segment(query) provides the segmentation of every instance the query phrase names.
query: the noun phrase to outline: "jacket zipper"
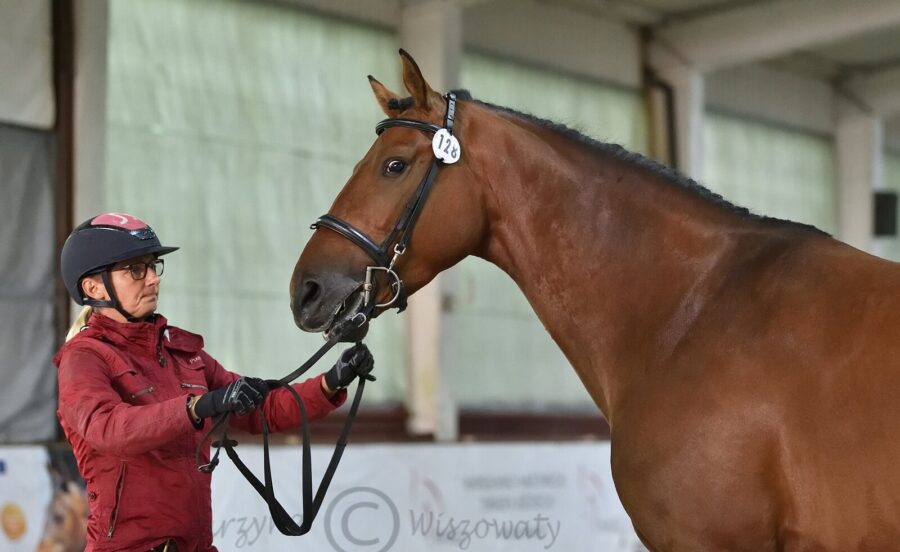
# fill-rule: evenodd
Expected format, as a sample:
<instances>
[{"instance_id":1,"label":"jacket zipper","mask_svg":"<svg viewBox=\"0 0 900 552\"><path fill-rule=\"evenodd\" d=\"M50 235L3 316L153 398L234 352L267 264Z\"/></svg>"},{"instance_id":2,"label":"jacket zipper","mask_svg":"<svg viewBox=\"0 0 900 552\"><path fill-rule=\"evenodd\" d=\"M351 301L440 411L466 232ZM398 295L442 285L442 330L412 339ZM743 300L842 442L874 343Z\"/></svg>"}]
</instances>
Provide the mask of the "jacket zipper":
<instances>
[{"instance_id":1,"label":"jacket zipper","mask_svg":"<svg viewBox=\"0 0 900 552\"><path fill-rule=\"evenodd\" d=\"M116 488L116 501L113 510L110 515L109 524L109 528L107 534L108 538L112 538L114 531L117 518L118 510L121 504L121 496L124 485L125 474L127 467L126 463L122 462Z\"/></svg>"},{"instance_id":2,"label":"jacket zipper","mask_svg":"<svg viewBox=\"0 0 900 552\"><path fill-rule=\"evenodd\" d=\"M209 389L208 387L203 385L197 384L187 383L181 382L180 384L181 388L196 388L203 389L208 391Z\"/></svg>"},{"instance_id":3,"label":"jacket zipper","mask_svg":"<svg viewBox=\"0 0 900 552\"><path fill-rule=\"evenodd\" d=\"M157 359L160 366L165 366L165 361L162 350L164 335L165 337L166 327L162 327L159 332L156 349L157 353Z\"/></svg>"},{"instance_id":4,"label":"jacket zipper","mask_svg":"<svg viewBox=\"0 0 900 552\"><path fill-rule=\"evenodd\" d=\"M131 398L134 399L148 393L152 393L155 389L155 387L154 386L150 386L131 395Z\"/></svg>"}]
</instances>

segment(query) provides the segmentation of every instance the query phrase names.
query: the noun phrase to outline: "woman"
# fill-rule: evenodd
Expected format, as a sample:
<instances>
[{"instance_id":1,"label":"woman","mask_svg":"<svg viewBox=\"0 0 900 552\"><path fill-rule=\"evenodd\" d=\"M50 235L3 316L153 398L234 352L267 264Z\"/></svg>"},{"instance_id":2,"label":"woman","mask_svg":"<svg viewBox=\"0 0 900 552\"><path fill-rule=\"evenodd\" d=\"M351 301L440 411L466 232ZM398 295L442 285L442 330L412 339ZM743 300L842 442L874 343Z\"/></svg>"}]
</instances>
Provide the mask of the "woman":
<instances>
[{"instance_id":1,"label":"woman","mask_svg":"<svg viewBox=\"0 0 900 552\"><path fill-rule=\"evenodd\" d=\"M287 388L269 391L264 381L229 372L203 350L203 337L169 325L156 311L164 256L179 248L162 246L154 231L140 219L126 214L106 213L82 223L70 234L62 250L61 265L64 282L74 302L86 307L54 361L59 370L59 419L86 483L90 512L87 531L87 551L216 550L212 543L210 475L197 470L193 453L210 416L232 411L231 426L259 433L263 416L273 431L296 427L300 422L299 409ZM347 350L327 373L295 385L311 421L320 418L346 401L345 386L361 375L368 378L374 362L366 346L358 345ZM201 460L209 462L208 444Z\"/></svg>"}]
</instances>

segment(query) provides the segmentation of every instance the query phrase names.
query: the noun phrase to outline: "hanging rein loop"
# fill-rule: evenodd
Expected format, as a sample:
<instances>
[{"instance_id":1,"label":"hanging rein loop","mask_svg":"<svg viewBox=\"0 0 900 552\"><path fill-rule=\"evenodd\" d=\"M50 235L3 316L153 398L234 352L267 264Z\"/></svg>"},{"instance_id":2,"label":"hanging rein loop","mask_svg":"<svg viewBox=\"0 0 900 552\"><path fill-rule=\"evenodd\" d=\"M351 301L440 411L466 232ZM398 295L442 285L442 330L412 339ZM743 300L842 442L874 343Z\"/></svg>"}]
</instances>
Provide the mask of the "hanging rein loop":
<instances>
[{"instance_id":1,"label":"hanging rein loop","mask_svg":"<svg viewBox=\"0 0 900 552\"><path fill-rule=\"evenodd\" d=\"M199 470L205 473L211 473L219 463L219 455L222 448L241 473L266 502L274 524L283 535L298 536L308 533L323 501L346 446L351 428L360 404L365 385L365 378L359 377L356 391L349 412L329 463L314 497L313 492L311 464L311 441L308 416L302 399L290 383L306 372L345 336L367 322L374 305L370 305L347 322L301 366L279 380L265 380L270 389L283 387L291 393L298 406L301 417L302 455L302 520L299 526L276 498L271 473L269 449L269 428L264 414L260 414L263 438L264 482L260 481L241 460L235 450L238 442L227 437L227 422L232 413L224 413L215 418L211 428L206 432L198 443L195 452L195 460ZM201 464L202 445L223 426L221 437L211 444L216 450L209 463Z\"/></svg>"}]
</instances>

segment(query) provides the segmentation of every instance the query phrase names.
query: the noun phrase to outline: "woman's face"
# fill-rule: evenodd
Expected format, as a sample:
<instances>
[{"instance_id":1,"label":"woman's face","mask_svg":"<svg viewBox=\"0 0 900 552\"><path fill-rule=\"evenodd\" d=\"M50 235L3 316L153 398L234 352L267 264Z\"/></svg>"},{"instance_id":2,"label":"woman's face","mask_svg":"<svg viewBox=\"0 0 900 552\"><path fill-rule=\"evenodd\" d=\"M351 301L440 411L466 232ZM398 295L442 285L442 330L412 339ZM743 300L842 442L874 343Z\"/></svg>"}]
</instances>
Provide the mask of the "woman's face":
<instances>
[{"instance_id":1,"label":"woman's face","mask_svg":"<svg viewBox=\"0 0 900 552\"><path fill-rule=\"evenodd\" d=\"M127 260L114 265L111 271L111 281L120 305L123 309L134 317L139 319L149 315L156 311L158 300L160 279L152 264L157 259L152 254ZM91 298L106 300L110 298L99 274L85 279L84 289ZM124 323L124 317L114 309L109 308L101 310L103 314ZM145 276L141 279L135 279L132 273L140 273L142 270ZM146 263L146 267L140 266Z\"/></svg>"}]
</instances>

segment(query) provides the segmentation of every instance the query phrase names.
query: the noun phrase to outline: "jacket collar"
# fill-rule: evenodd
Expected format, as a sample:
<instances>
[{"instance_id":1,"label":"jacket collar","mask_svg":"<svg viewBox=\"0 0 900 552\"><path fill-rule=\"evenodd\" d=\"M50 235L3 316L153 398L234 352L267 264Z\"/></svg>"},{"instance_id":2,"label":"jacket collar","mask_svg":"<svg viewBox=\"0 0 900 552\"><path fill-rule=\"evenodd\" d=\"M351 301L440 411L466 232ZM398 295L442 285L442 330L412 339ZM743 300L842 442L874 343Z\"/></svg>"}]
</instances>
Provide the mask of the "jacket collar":
<instances>
[{"instance_id":1,"label":"jacket collar","mask_svg":"<svg viewBox=\"0 0 900 552\"><path fill-rule=\"evenodd\" d=\"M159 342L167 328L168 322L164 316L155 313L150 320L139 322L119 322L101 314L93 312L87 322L88 328L96 331L99 337L104 338L117 345L129 348L135 348L152 352L156 351Z\"/></svg>"}]
</instances>

